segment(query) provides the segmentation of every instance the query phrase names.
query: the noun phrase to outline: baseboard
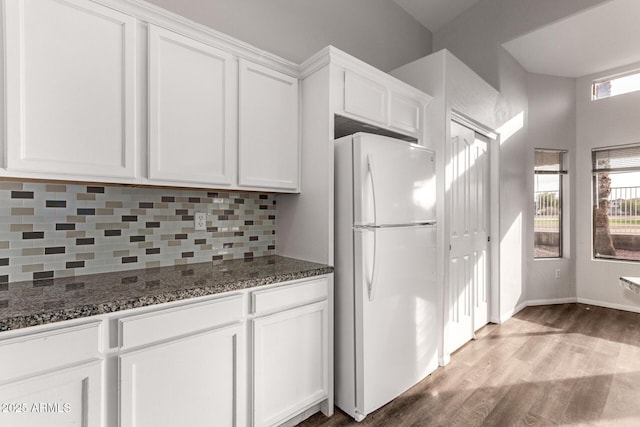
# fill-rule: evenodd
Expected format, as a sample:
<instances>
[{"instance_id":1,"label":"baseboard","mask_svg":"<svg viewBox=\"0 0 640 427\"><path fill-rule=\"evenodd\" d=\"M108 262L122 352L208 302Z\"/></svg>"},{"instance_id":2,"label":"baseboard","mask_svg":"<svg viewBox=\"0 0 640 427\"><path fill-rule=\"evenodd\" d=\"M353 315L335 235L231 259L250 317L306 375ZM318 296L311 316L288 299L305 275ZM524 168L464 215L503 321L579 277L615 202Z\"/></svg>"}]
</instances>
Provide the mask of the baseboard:
<instances>
[{"instance_id":1,"label":"baseboard","mask_svg":"<svg viewBox=\"0 0 640 427\"><path fill-rule=\"evenodd\" d=\"M591 305L620 310L633 312L640 313L640 307L636 306L631 306L627 305L610 303L599 301L582 298L577 298L577 302L580 303Z\"/></svg>"},{"instance_id":2,"label":"baseboard","mask_svg":"<svg viewBox=\"0 0 640 427\"><path fill-rule=\"evenodd\" d=\"M320 411L320 404L316 404L311 407L300 413L294 417L278 425L280 427L293 427L299 424L316 413Z\"/></svg>"},{"instance_id":3,"label":"baseboard","mask_svg":"<svg viewBox=\"0 0 640 427\"><path fill-rule=\"evenodd\" d=\"M567 297L565 298L549 299L527 300L527 306L552 305L558 304L575 303L579 300L575 297Z\"/></svg>"},{"instance_id":4,"label":"baseboard","mask_svg":"<svg viewBox=\"0 0 640 427\"><path fill-rule=\"evenodd\" d=\"M492 318L493 323L503 323L521 310L529 306L552 305L572 303L580 303L602 307L633 312L640 313L640 307L620 304L616 304L593 300L583 298L569 297L564 298L528 300L520 304L513 309L502 314L500 318L499 322L495 322Z\"/></svg>"},{"instance_id":5,"label":"baseboard","mask_svg":"<svg viewBox=\"0 0 640 427\"><path fill-rule=\"evenodd\" d=\"M500 323L503 323L517 313L527 307L527 301L524 301L517 306L513 309L504 313L501 314L500 319Z\"/></svg>"}]
</instances>

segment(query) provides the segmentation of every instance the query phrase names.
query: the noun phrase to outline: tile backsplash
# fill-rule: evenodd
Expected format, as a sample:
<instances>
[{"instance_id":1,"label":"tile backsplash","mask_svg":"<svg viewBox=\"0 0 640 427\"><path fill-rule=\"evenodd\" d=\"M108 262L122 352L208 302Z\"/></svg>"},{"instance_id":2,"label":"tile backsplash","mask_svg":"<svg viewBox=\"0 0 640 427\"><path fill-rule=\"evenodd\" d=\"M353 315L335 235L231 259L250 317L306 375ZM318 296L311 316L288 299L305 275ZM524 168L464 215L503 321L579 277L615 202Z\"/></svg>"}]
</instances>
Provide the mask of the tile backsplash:
<instances>
[{"instance_id":1,"label":"tile backsplash","mask_svg":"<svg viewBox=\"0 0 640 427\"><path fill-rule=\"evenodd\" d=\"M275 226L276 207L274 195L247 192L198 190L26 182L0 182L0 284L24 280L36 280L96 273L241 258L248 258L275 254L276 231ZM194 227L195 212L207 212L207 231L196 231Z\"/></svg>"}]
</instances>

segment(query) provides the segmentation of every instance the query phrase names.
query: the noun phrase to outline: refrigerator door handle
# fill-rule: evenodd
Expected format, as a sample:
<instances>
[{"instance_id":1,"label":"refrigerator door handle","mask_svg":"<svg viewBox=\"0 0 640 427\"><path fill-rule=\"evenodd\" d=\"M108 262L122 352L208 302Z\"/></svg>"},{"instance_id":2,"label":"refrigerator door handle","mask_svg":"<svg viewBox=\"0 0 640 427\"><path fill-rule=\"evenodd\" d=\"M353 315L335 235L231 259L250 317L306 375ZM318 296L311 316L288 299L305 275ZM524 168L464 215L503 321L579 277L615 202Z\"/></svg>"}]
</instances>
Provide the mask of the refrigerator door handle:
<instances>
[{"instance_id":1,"label":"refrigerator door handle","mask_svg":"<svg viewBox=\"0 0 640 427\"><path fill-rule=\"evenodd\" d=\"M371 154L368 154L367 157L368 174L370 179L372 192L373 212L373 224L377 224L377 215L376 192L375 187L374 172L373 159Z\"/></svg>"},{"instance_id":2,"label":"refrigerator door handle","mask_svg":"<svg viewBox=\"0 0 640 427\"><path fill-rule=\"evenodd\" d=\"M375 297L376 283L375 276L376 270L376 266L378 261L377 240L377 228L372 228L368 229L373 233L373 258L371 275L371 279L368 287L369 295L369 301L373 301Z\"/></svg>"}]
</instances>

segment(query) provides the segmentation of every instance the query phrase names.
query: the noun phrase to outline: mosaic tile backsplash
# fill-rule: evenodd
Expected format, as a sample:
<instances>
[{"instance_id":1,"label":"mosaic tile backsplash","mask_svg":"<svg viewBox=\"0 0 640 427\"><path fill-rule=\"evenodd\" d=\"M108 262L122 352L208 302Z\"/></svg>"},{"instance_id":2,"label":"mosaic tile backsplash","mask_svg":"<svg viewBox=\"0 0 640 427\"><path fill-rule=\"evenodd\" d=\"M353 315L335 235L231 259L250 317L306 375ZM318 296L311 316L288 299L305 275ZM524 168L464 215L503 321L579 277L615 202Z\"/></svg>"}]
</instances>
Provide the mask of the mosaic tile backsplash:
<instances>
[{"instance_id":1,"label":"mosaic tile backsplash","mask_svg":"<svg viewBox=\"0 0 640 427\"><path fill-rule=\"evenodd\" d=\"M79 275L212 261L274 255L276 235L275 225L276 204L274 195L244 192L142 188L129 187L29 182L0 182L0 287L9 282L46 279ZM196 231L194 227L195 212L207 212L207 231Z\"/></svg>"}]
</instances>

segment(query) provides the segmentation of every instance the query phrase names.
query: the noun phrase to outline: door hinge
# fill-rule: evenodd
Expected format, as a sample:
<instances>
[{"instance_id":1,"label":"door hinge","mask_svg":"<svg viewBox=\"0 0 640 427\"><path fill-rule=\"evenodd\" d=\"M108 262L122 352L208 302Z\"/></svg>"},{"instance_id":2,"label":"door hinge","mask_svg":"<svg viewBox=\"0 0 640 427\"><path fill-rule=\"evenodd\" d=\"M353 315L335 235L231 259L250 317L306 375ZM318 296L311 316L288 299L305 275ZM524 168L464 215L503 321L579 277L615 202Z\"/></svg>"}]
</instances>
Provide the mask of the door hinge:
<instances>
[{"instance_id":1,"label":"door hinge","mask_svg":"<svg viewBox=\"0 0 640 427\"><path fill-rule=\"evenodd\" d=\"M487 242L491 242L491 238L489 235L487 238Z\"/></svg>"},{"instance_id":2,"label":"door hinge","mask_svg":"<svg viewBox=\"0 0 640 427\"><path fill-rule=\"evenodd\" d=\"M449 250L451 251L452 247L451 243L449 246Z\"/></svg>"}]
</instances>

